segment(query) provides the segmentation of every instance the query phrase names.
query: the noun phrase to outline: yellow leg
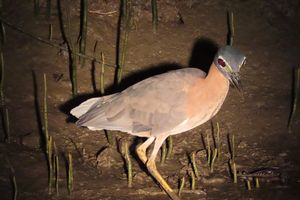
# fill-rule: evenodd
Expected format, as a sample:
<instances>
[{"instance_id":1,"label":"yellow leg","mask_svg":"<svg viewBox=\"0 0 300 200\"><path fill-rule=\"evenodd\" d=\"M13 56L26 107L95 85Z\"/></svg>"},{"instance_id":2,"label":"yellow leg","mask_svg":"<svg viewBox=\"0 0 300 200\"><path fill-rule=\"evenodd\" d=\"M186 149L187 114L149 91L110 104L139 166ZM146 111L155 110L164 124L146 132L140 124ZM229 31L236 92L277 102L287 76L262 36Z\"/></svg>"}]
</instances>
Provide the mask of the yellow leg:
<instances>
[{"instance_id":1,"label":"yellow leg","mask_svg":"<svg viewBox=\"0 0 300 200\"><path fill-rule=\"evenodd\" d=\"M148 160L147 164L147 168L148 170L154 178L158 181L161 186L169 196L172 200L180 200L180 199L169 185L164 179L158 171L156 167L155 160L157 154L162 144L166 138L167 137L157 137L155 141L153 152Z\"/></svg>"},{"instance_id":2,"label":"yellow leg","mask_svg":"<svg viewBox=\"0 0 300 200\"><path fill-rule=\"evenodd\" d=\"M180 200L180 199L169 185L164 179L158 171L156 167L156 163L149 160L147 163L147 168L148 170L154 178L158 181L161 186L169 196L172 200Z\"/></svg>"},{"instance_id":3,"label":"yellow leg","mask_svg":"<svg viewBox=\"0 0 300 200\"><path fill-rule=\"evenodd\" d=\"M141 160L145 165L148 159L146 155L146 151L149 146L151 145L155 138L156 137L151 137L149 138L141 145L136 148L136 152L140 160Z\"/></svg>"}]
</instances>

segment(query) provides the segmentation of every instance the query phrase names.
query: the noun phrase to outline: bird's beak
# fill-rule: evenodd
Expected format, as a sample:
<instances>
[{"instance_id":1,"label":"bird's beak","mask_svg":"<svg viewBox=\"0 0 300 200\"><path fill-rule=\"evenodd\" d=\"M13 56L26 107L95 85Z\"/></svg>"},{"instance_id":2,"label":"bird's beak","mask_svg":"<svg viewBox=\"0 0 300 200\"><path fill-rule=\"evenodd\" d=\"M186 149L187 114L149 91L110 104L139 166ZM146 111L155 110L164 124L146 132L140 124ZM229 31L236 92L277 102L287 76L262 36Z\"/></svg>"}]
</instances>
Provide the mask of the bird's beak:
<instances>
[{"instance_id":1,"label":"bird's beak","mask_svg":"<svg viewBox=\"0 0 300 200\"><path fill-rule=\"evenodd\" d=\"M242 85L240 81L239 75L237 74L233 74L232 73L231 78L230 80L233 85L237 88L239 92L243 93L243 90Z\"/></svg>"}]
</instances>

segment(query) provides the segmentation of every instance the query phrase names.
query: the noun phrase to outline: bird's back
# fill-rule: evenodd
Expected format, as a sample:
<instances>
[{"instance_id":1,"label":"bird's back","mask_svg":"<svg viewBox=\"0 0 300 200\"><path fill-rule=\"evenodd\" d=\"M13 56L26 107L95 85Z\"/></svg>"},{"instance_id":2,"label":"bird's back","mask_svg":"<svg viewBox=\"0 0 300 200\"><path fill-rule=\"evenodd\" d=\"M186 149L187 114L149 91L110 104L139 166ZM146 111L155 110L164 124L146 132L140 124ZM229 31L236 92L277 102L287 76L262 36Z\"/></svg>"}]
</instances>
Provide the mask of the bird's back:
<instances>
[{"instance_id":1,"label":"bird's back","mask_svg":"<svg viewBox=\"0 0 300 200\"><path fill-rule=\"evenodd\" d=\"M120 93L115 94L109 97L110 98L104 97L105 101L101 98L94 100L93 105L85 106L86 112L79 117L77 124L82 126L86 126L94 130L104 129L113 130L118 130L141 136L140 133L149 132L153 135L159 134L165 132L169 132L187 119L186 107L187 101L187 94L190 88L197 80L205 78L206 74L201 70L193 68L184 68L148 78L128 88Z\"/></svg>"}]
</instances>

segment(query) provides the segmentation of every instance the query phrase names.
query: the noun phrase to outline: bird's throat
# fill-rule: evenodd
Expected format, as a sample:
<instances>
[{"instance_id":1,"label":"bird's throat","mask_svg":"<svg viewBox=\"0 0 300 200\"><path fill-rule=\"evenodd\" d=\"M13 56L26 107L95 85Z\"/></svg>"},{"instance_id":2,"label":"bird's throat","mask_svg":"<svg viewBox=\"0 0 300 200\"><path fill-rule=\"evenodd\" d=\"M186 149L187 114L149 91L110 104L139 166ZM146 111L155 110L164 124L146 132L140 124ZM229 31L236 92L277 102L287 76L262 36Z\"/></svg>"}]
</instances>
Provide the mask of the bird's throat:
<instances>
[{"instance_id":1,"label":"bird's throat","mask_svg":"<svg viewBox=\"0 0 300 200\"><path fill-rule=\"evenodd\" d=\"M205 82L209 82L206 84L218 84L220 86L228 86L228 88L230 83L229 81L222 73L213 62L212 65L210 67L208 74L205 79Z\"/></svg>"}]
</instances>

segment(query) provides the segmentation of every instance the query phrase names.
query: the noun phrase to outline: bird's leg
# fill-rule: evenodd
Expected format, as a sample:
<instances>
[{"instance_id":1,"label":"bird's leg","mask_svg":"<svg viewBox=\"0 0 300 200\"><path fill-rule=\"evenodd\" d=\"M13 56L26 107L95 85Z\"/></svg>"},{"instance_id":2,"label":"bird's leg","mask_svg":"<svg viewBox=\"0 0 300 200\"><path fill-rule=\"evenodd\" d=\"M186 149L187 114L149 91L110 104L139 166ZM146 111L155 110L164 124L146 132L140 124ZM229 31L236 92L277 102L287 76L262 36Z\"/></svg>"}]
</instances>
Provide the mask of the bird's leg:
<instances>
[{"instance_id":1,"label":"bird's leg","mask_svg":"<svg viewBox=\"0 0 300 200\"><path fill-rule=\"evenodd\" d=\"M148 159L146 155L146 151L148 147L152 144L155 138L156 137L149 137L145 142L136 148L136 152L140 160L141 160L145 165Z\"/></svg>"},{"instance_id":2,"label":"bird's leg","mask_svg":"<svg viewBox=\"0 0 300 200\"><path fill-rule=\"evenodd\" d=\"M152 153L149 158L146 165L149 172L159 183L161 186L169 196L171 199L176 200L180 200L180 199L169 185L164 179L158 171L156 167L155 160L157 154L166 137L157 137L155 141L154 146Z\"/></svg>"}]
</instances>

